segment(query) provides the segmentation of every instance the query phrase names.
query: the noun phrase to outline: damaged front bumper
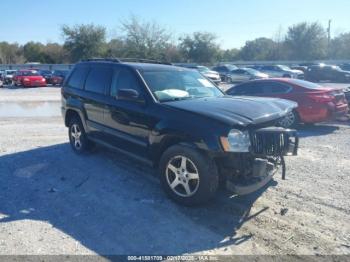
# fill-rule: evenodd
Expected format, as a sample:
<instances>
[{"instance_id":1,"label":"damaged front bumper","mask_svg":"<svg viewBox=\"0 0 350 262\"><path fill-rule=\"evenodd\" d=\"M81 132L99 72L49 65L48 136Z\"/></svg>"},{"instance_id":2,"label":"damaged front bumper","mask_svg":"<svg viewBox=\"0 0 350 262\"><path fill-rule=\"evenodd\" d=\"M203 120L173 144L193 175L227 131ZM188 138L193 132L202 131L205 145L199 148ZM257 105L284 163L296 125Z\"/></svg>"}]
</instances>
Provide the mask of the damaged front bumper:
<instances>
[{"instance_id":1,"label":"damaged front bumper","mask_svg":"<svg viewBox=\"0 0 350 262\"><path fill-rule=\"evenodd\" d=\"M297 155L299 143L299 139L296 130L286 129L278 127L271 127L254 130L250 132L251 142L250 153L230 153L218 158L217 162L221 173L225 179L227 188L235 193L239 195L243 195L251 193L265 186L280 169L282 172L282 179L284 180L286 176L286 167L284 159L285 156L293 156Z\"/></svg>"}]
</instances>

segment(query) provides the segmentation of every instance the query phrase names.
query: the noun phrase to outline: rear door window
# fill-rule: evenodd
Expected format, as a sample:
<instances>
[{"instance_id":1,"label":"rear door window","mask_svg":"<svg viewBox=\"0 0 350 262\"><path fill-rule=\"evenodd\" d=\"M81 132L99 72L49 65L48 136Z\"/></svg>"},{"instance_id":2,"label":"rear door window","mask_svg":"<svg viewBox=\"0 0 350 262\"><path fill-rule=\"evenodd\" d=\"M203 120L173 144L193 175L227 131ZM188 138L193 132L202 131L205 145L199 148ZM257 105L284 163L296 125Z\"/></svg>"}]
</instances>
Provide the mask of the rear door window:
<instances>
[{"instance_id":1,"label":"rear door window","mask_svg":"<svg viewBox=\"0 0 350 262\"><path fill-rule=\"evenodd\" d=\"M261 94L263 91L262 87L258 84L260 83L250 83L248 84L244 84L233 88L231 92L227 93L230 95L245 95L249 96L250 95L254 95Z\"/></svg>"},{"instance_id":2,"label":"rear door window","mask_svg":"<svg viewBox=\"0 0 350 262\"><path fill-rule=\"evenodd\" d=\"M76 67L72 73L72 74L67 85L69 87L79 89L83 89L85 80L87 75L89 71L89 67L85 66L78 66L80 67Z\"/></svg>"},{"instance_id":3,"label":"rear door window","mask_svg":"<svg viewBox=\"0 0 350 262\"><path fill-rule=\"evenodd\" d=\"M100 94L105 94L108 89L111 85L112 78L112 74L113 72L111 67L105 66L94 66L96 67L92 67L87 77L85 85L85 90L88 91Z\"/></svg>"}]
</instances>

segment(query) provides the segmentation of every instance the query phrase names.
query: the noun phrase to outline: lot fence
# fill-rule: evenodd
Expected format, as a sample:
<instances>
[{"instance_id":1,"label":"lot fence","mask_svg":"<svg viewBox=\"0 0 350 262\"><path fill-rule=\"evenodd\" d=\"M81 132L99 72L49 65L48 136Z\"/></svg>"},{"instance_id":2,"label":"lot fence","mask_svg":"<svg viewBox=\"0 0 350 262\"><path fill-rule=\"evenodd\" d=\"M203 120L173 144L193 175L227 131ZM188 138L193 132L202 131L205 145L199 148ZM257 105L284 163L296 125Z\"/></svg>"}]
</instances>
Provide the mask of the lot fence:
<instances>
[{"instance_id":1,"label":"lot fence","mask_svg":"<svg viewBox=\"0 0 350 262\"><path fill-rule=\"evenodd\" d=\"M238 66L251 65L261 65L278 64L291 66L300 64L305 63L323 63L328 64L337 65L345 63L350 63L350 60L319 60L317 61L238 61L224 62L220 62L211 65L207 64L205 65L212 66L219 64L233 64ZM75 64L38 64L35 63L31 64L0 64L0 70L15 69L13 70L24 69L32 69L55 70L68 70L72 68Z\"/></svg>"},{"instance_id":2,"label":"lot fence","mask_svg":"<svg viewBox=\"0 0 350 262\"><path fill-rule=\"evenodd\" d=\"M75 64L0 64L0 70L10 70L29 69L33 69L52 70L67 70L71 69L74 65Z\"/></svg>"}]
</instances>

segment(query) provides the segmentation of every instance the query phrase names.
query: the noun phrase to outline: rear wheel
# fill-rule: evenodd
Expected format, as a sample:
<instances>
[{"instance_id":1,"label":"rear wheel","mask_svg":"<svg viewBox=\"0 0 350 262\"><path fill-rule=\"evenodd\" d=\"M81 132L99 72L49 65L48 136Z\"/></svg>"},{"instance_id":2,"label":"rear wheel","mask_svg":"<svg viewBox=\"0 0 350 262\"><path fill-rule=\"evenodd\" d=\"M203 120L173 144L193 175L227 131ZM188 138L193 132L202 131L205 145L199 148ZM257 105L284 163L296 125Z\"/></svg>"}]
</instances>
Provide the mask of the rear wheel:
<instances>
[{"instance_id":1,"label":"rear wheel","mask_svg":"<svg viewBox=\"0 0 350 262\"><path fill-rule=\"evenodd\" d=\"M200 204L206 202L215 196L218 187L219 175L214 161L204 154L194 149L188 147L175 145L165 151L161 158L159 167L161 184L164 190L169 197L180 204L191 206Z\"/></svg>"},{"instance_id":2,"label":"rear wheel","mask_svg":"<svg viewBox=\"0 0 350 262\"><path fill-rule=\"evenodd\" d=\"M282 119L277 123L282 127L287 128L291 128L296 127L296 126L299 122L299 118L297 112L293 110L289 113Z\"/></svg>"},{"instance_id":3,"label":"rear wheel","mask_svg":"<svg viewBox=\"0 0 350 262\"><path fill-rule=\"evenodd\" d=\"M69 136L70 144L72 148L76 153L80 154L88 152L91 148L92 146L91 142L88 140L83 126L79 117L74 116L70 121L68 130Z\"/></svg>"}]
</instances>

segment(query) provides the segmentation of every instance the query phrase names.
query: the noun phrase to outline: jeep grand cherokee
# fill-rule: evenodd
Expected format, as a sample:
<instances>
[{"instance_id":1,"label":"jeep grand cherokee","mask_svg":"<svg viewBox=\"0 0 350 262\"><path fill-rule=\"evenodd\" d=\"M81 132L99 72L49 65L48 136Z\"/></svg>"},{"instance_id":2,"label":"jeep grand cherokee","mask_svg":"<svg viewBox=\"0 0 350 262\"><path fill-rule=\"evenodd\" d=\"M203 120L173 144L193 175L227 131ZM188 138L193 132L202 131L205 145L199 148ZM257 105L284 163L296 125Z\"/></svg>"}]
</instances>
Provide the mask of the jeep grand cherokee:
<instances>
[{"instance_id":1,"label":"jeep grand cherokee","mask_svg":"<svg viewBox=\"0 0 350 262\"><path fill-rule=\"evenodd\" d=\"M69 129L69 140L74 151L79 154L86 152L96 143L119 151L158 168L161 184L168 196L177 202L187 205L194 205L207 201L215 195L220 181L224 181L227 187L238 194L247 194L256 190L267 184L281 166L285 172L284 155L296 154L298 141L295 131L275 127L275 123L297 106L294 102L270 98L232 97L226 95L209 80L196 71L155 62L111 59L92 59L78 63L67 78L62 89L62 112L65 124Z\"/></svg>"}]
</instances>

